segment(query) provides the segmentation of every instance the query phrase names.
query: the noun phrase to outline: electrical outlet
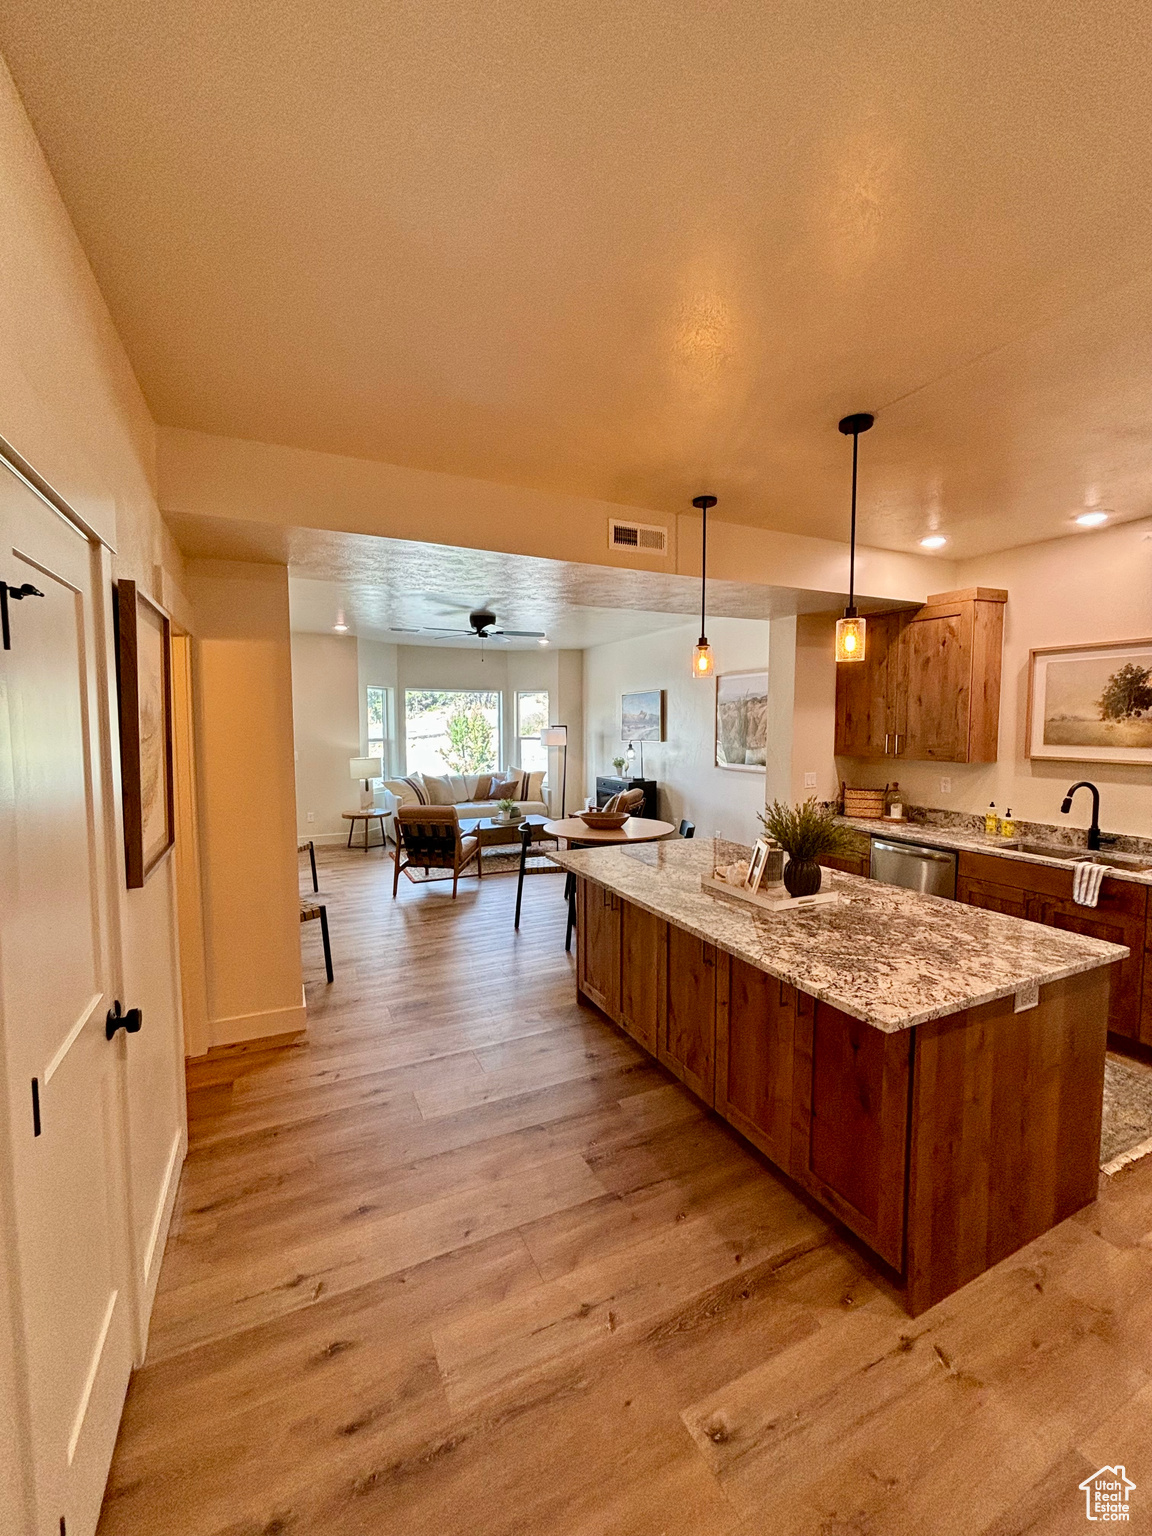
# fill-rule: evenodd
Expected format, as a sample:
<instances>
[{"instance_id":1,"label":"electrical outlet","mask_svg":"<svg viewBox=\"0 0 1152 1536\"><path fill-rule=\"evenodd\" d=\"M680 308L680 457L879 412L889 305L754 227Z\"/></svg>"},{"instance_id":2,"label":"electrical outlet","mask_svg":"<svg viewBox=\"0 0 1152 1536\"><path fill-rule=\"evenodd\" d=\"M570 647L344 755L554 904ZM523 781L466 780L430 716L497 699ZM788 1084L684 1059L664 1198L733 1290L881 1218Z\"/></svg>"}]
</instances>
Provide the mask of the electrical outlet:
<instances>
[{"instance_id":1,"label":"electrical outlet","mask_svg":"<svg viewBox=\"0 0 1152 1536\"><path fill-rule=\"evenodd\" d=\"M814 772L806 772L804 775L804 788L815 788L817 785L817 774Z\"/></svg>"},{"instance_id":2,"label":"electrical outlet","mask_svg":"<svg viewBox=\"0 0 1152 1536\"><path fill-rule=\"evenodd\" d=\"M307 822L311 823L315 821L315 813L312 811L308 811L306 814L306 818Z\"/></svg>"},{"instance_id":3,"label":"electrical outlet","mask_svg":"<svg viewBox=\"0 0 1152 1536\"><path fill-rule=\"evenodd\" d=\"M940 792L943 794L950 794L952 791L952 781L950 777L942 777L940 780Z\"/></svg>"}]
</instances>

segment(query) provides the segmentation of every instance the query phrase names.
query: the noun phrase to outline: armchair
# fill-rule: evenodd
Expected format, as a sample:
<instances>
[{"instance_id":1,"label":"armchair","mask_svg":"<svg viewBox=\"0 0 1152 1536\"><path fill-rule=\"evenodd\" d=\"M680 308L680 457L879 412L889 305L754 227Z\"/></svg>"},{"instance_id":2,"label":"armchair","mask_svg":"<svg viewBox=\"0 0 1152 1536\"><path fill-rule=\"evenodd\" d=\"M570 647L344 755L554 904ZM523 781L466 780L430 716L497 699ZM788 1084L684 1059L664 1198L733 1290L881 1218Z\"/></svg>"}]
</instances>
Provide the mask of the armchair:
<instances>
[{"instance_id":1,"label":"armchair","mask_svg":"<svg viewBox=\"0 0 1152 1536\"><path fill-rule=\"evenodd\" d=\"M477 877L482 877L480 841L475 835L463 835L456 806L413 806L401 805L395 814L396 842L393 897L397 895L400 872L410 865L424 868L426 872L433 867L451 869L453 873L452 896L456 897L459 876L474 859Z\"/></svg>"}]
</instances>

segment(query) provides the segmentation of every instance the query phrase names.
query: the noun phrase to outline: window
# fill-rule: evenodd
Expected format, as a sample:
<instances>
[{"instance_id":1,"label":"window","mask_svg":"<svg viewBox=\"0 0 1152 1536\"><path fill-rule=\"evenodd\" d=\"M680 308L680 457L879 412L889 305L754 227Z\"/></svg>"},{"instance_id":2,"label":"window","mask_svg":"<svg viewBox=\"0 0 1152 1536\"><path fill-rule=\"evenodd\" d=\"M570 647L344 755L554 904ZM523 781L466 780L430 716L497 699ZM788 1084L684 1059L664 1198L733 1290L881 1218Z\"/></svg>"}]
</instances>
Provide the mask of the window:
<instances>
[{"instance_id":1,"label":"window","mask_svg":"<svg viewBox=\"0 0 1152 1536\"><path fill-rule=\"evenodd\" d=\"M390 776L392 768L390 745L393 734L391 726L391 690L378 686L368 686L366 690L367 746L367 755L381 757L384 777Z\"/></svg>"},{"instance_id":2,"label":"window","mask_svg":"<svg viewBox=\"0 0 1152 1536\"><path fill-rule=\"evenodd\" d=\"M501 694L495 691L408 689L405 693L406 772L471 774L495 770L499 765L501 731L500 714Z\"/></svg>"},{"instance_id":3,"label":"window","mask_svg":"<svg viewBox=\"0 0 1152 1536\"><path fill-rule=\"evenodd\" d=\"M516 700L519 765L524 771L548 770L548 751L538 740L540 733L549 725L549 694L545 691L517 692Z\"/></svg>"}]
</instances>

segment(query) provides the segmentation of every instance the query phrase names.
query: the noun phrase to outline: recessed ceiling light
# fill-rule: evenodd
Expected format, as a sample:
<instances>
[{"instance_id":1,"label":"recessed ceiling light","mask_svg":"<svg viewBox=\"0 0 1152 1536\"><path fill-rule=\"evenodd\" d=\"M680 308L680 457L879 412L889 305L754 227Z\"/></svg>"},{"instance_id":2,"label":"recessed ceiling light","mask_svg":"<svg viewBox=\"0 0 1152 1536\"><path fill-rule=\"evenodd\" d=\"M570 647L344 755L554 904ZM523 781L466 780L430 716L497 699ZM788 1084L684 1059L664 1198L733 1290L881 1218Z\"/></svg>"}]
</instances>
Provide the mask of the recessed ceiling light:
<instances>
[{"instance_id":1,"label":"recessed ceiling light","mask_svg":"<svg viewBox=\"0 0 1152 1536\"><path fill-rule=\"evenodd\" d=\"M333 626L334 631L342 634L348 632L349 627L346 622L343 610L339 610L336 621Z\"/></svg>"},{"instance_id":2,"label":"recessed ceiling light","mask_svg":"<svg viewBox=\"0 0 1152 1536\"><path fill-rule=\"evenodd\" d=\"M1090 510L1077 515L1074 520L1078 526L1091 528L1099 526L1107 521L1109 514L1106 510Z\"/></svg>"},{"instance_id":3,"label":"recessed ceiling light","mask_svg":"<svg viewBox=\"0 0 1152 1536\"><path fill-rule=\"evenodd\" d=\"M933 534L923 538L919 541L921 546L927 549L938 549L944 547L948 541L946 537L940 534Z\"/></svg>"},{"instance_id":4,"label":"recessed ceiling light","mask_svg":"<svg viewBox=\"0 0 1152 1536\"><path fill-rule=\"evenodd\" d=\"M538 644L542 646L546 646L550 643L547 637L542 637L538 640Z\"/></svg>"}]
</instances>

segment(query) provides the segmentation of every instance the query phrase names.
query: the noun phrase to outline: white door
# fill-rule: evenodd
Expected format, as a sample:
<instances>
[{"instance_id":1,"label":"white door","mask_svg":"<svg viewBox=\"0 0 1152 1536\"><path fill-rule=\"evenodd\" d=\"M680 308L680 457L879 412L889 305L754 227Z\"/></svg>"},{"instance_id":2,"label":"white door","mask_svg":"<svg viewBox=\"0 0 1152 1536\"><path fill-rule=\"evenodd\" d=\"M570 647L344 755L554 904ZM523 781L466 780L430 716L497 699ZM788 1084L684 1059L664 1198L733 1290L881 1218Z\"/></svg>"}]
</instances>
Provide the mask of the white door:
<instances>
[{"instance_id":1,"label":"white door","mask_svg":"<svg viewBox=\"0 0 1152 1536\"><path fill-rule=\"evenodd\" d=\"M44 595L10 603L11 650L0 652L0 1058L4 1074L8 1195L16 1230L3 1247L22 1327L35 1536L89 1536L95 1529L132 1360L132 1322L122 1147L122 1033L107 1041L109 942L106 701L101 698L101 565L97 549L0 464L0 579L15 587L29 582Z\"/></svg>"}]
</instances>

